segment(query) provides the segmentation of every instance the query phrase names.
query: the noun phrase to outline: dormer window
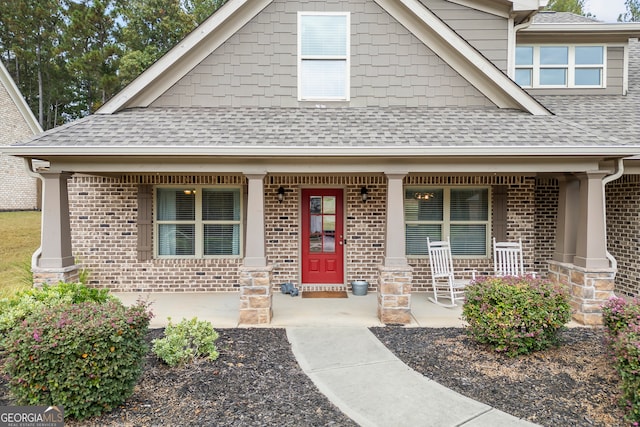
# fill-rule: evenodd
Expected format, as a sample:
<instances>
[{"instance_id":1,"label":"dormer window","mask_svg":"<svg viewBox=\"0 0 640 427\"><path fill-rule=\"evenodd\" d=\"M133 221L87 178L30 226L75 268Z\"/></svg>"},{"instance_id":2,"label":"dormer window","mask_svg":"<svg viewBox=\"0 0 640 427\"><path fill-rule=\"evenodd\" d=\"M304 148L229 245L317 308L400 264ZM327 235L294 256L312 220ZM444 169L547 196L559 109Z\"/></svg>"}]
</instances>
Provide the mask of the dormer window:
<instances>
[{"instance_id":1,"label":"dormer window","mask_svg":"<svg viewBox=\"0 0 640 427\"><path fill-rule=\"evenodd\" d=\"M606 50L604 46L598 45L522 45L516 47L516 63L515 80L521 87L530 88L557 88L561 87L578 88L600 88L605 87L605 74Z\"/></svg>"},{"instance_id":2,"label":"dormer window","mask_svg":"<svg viewBox=\"0 0 640 427\"><path fill-rule=\"evenodd\" d=\"M349 88L350 50L349 37L350 17L349 13L307 12L299 12L298 17L298 96L299 100L319 101L344 101L349 100Z\"/></svg>"}]
</instances>

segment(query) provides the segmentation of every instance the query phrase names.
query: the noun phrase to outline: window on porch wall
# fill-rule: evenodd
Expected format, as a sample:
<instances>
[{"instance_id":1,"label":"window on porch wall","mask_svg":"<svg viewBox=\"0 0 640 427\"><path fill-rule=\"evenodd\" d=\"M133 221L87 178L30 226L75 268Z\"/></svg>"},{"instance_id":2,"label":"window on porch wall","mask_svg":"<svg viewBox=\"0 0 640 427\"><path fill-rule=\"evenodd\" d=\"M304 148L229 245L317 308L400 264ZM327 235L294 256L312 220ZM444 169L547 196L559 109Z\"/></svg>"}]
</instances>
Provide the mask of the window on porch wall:
<instances>
[{"instance_id":1,"label":"window on porch wall","mask_svg":"<svg viewBox=\"0 0 640 427\"><path fill-rule=\"evenodd\" d=\"M199 186L184 188L156 188L156 253L158 257L177 258L195 258L229 256L239 256L241 251L241 200L239 188L209 188Z\"/></svg>"},{"instance_id":2,"label":"window on porch wall","mask_svg":"<svg viewBox=\"0 0 640 427\"><path fill-rule=\"evenodd\" d=\"M489 188L457 188L453 187L435 188L425 188L413 187L405 189L404 203L405 215L406 250L407 256L424 256L428 254L426 241L428 236L432 241L451 240L452 255L470 258L487 257L489 244L490 217Z\"/></svg>"}]
</instances>

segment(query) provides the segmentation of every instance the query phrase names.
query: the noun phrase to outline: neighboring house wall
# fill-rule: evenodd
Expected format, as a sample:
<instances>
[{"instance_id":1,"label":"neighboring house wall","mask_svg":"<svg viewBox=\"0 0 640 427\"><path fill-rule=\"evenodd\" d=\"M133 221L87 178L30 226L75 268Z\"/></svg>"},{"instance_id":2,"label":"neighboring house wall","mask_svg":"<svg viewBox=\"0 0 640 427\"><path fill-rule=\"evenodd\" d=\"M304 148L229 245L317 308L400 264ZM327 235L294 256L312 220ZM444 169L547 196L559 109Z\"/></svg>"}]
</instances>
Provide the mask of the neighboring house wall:
<instances>
[{"instance_id":1,"label":"neighboring house wall","mask_svg":"<svg viewBox=\"0 0 640 427\"><path fill-rule=\"evenodd\" d=\"M303 4L294 1L276 0L150 106L157 107L200 107L223 106L296 107L302 105L298 100L297 62L297 11L351 12L351 34L350 101L337 104L354 107L367 106L464 106L493 105L490 101L375 3L369 0L331 1L308 1ZM501 27L488 32L488 40L482 40L479 21L488 15L474 10L464 15L478 14L478 22L463 20L452 22L478 39L475 43L483 46L488 56L501 57L493 50L501 47L506 50L506 42L495 43L496 34L501 32L506 23L500 22Z\"/></svg>"},{"instance_id":2,"label":"neighboring house wall","mask_svg":"<svg viewBox=\"0 0 640 427\"><path fill-rule=\"evenodd\" d=\"M625 175L619 179L608 184L606 188L607 206L607 218L608 250L616 259L618 263L618 269L615 282L615 292L631 296L640 296L640 266L638 262L638 254L640 250L640 175Z\"/></svg>"},{"instance_id":3,"label":"neighboring house wall","mask_svg":"<svg viewBox=\"0 0 640 427\"><path fill-rule=\"evenodd\" d=\"M30 210L39 208L37 185L36 179L28 176L22 159L4 154L0 154L0 210ZM0 81L0 146L6 146L30 137L33 133L3 84Z\"/></svg>"}]
</instances>

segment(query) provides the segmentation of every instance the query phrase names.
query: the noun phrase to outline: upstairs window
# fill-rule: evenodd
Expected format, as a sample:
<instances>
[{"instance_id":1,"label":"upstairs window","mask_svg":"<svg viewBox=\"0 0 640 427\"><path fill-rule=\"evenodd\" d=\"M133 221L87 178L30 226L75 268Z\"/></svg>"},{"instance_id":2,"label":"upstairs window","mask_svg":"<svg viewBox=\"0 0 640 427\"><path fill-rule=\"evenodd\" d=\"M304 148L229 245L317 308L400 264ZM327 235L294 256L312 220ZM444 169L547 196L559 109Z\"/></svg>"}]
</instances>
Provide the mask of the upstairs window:
<instances>
[{"instance_id":1,"label":"upstairs window","mask_svg":"<svg viewBox=\"0 0 640 427\"><path fill-rule=\"evenodd\" d=\"M434 241L450 239L453 256L472 258L486 257L489 244L490 224L489 219L490 215L489 188L446 187L442 188L428 188L410 187L405 189L404 205L406 241L406 254L410 256L423 256L428 254L427 237Z\"/></svg>"},{"instance_id":2,"label":"upstairs window","mask_svg":"<svg viewBox=\"0 0 640 427\"><path fill-rule=\"evenodd\" d=\"M194 187L160 187L156 189L155 206L155 231L156 255L161 258L193 258L216 257L235 257L241 254L241 193L239 188L206 187L196 186Z\"/></svg>"},{"instance_id":3,"label":"upstairs window","mask_svg":"<svg viewBox=\"0 0 640 427\"><path fill-rule=\"evenodd\" d=\"M587 87L596 88L604 87L605 75L606 50L604 46L594 45L524 45L516 47L516 63L515 80L521 87L542 88L568 87L573 88Z\"/></svg>"},{"instance_id":4,"label":"upstairs window","mask_svg":"<svg viewBox=\"0 0 640 427\"><path fill-rule=\"evenodd\" d=\"M298 93L299 100L349 100L349 86L350 52L349 37L350 17L349 13L321 13L299 12L298 17Z\"/></svg>"}]
</instances>

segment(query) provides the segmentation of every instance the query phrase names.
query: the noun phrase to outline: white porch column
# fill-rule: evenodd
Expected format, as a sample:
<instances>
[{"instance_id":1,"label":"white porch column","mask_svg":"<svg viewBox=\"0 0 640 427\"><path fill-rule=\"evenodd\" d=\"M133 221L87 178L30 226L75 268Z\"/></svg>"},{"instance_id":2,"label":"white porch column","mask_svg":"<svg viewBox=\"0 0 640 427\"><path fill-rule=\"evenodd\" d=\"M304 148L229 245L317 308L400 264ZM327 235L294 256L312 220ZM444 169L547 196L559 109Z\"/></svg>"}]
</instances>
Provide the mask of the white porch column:
<instances>
[{"instance_id":1,"label":"white porch column","mask_svg":"<svg viewBox=\"0 0 640 427\"><path fill-rule=\"evenodd\" d=\"M403 266L407 266L405 236L404 213L404 196L403 181L405 174L388 174L386 214L385 254L384 267Z\"/></svg>"},{"instance_id":2,"label":"white porch column","mask_svg":"<svg viewBox=\"0 0 640 427\"><path fill-rule=\"evenodd\" d=\"M610 264L606 254L607 243L606 241L605 200L602 180L608 173L601 171L576 174L580 181L579 208L578 224L576 244L576 255L573 261L575 265L589 269L600 268L608 268Z\"/></svg>"},{"instance_id":3,"label":"white porch column","mask_svg":"<svg viewBox=\"0 0 640 427\"><path fill-rule=\"evenodd\" d=\"M266 260L265 237L264 202L264 192L263 181L265 174L247 174L248 184L247 221L246 233L247 233L244 263L246 267L264 267L267 265Z\"/></svg>"},{"instance_id":4,"label":"white porch column","mask_svg":"<svg viewBox=\"0 0 640 427\"><path fill-rule=\"evenodd\" d=\"M574 177L565 175L558 177L559 185L559 192L555 249L553 256L553 260L564 263L572 263L576 254L576 242L577 236L580 199L580 181Z\"/></svg>"}]
</instances>

